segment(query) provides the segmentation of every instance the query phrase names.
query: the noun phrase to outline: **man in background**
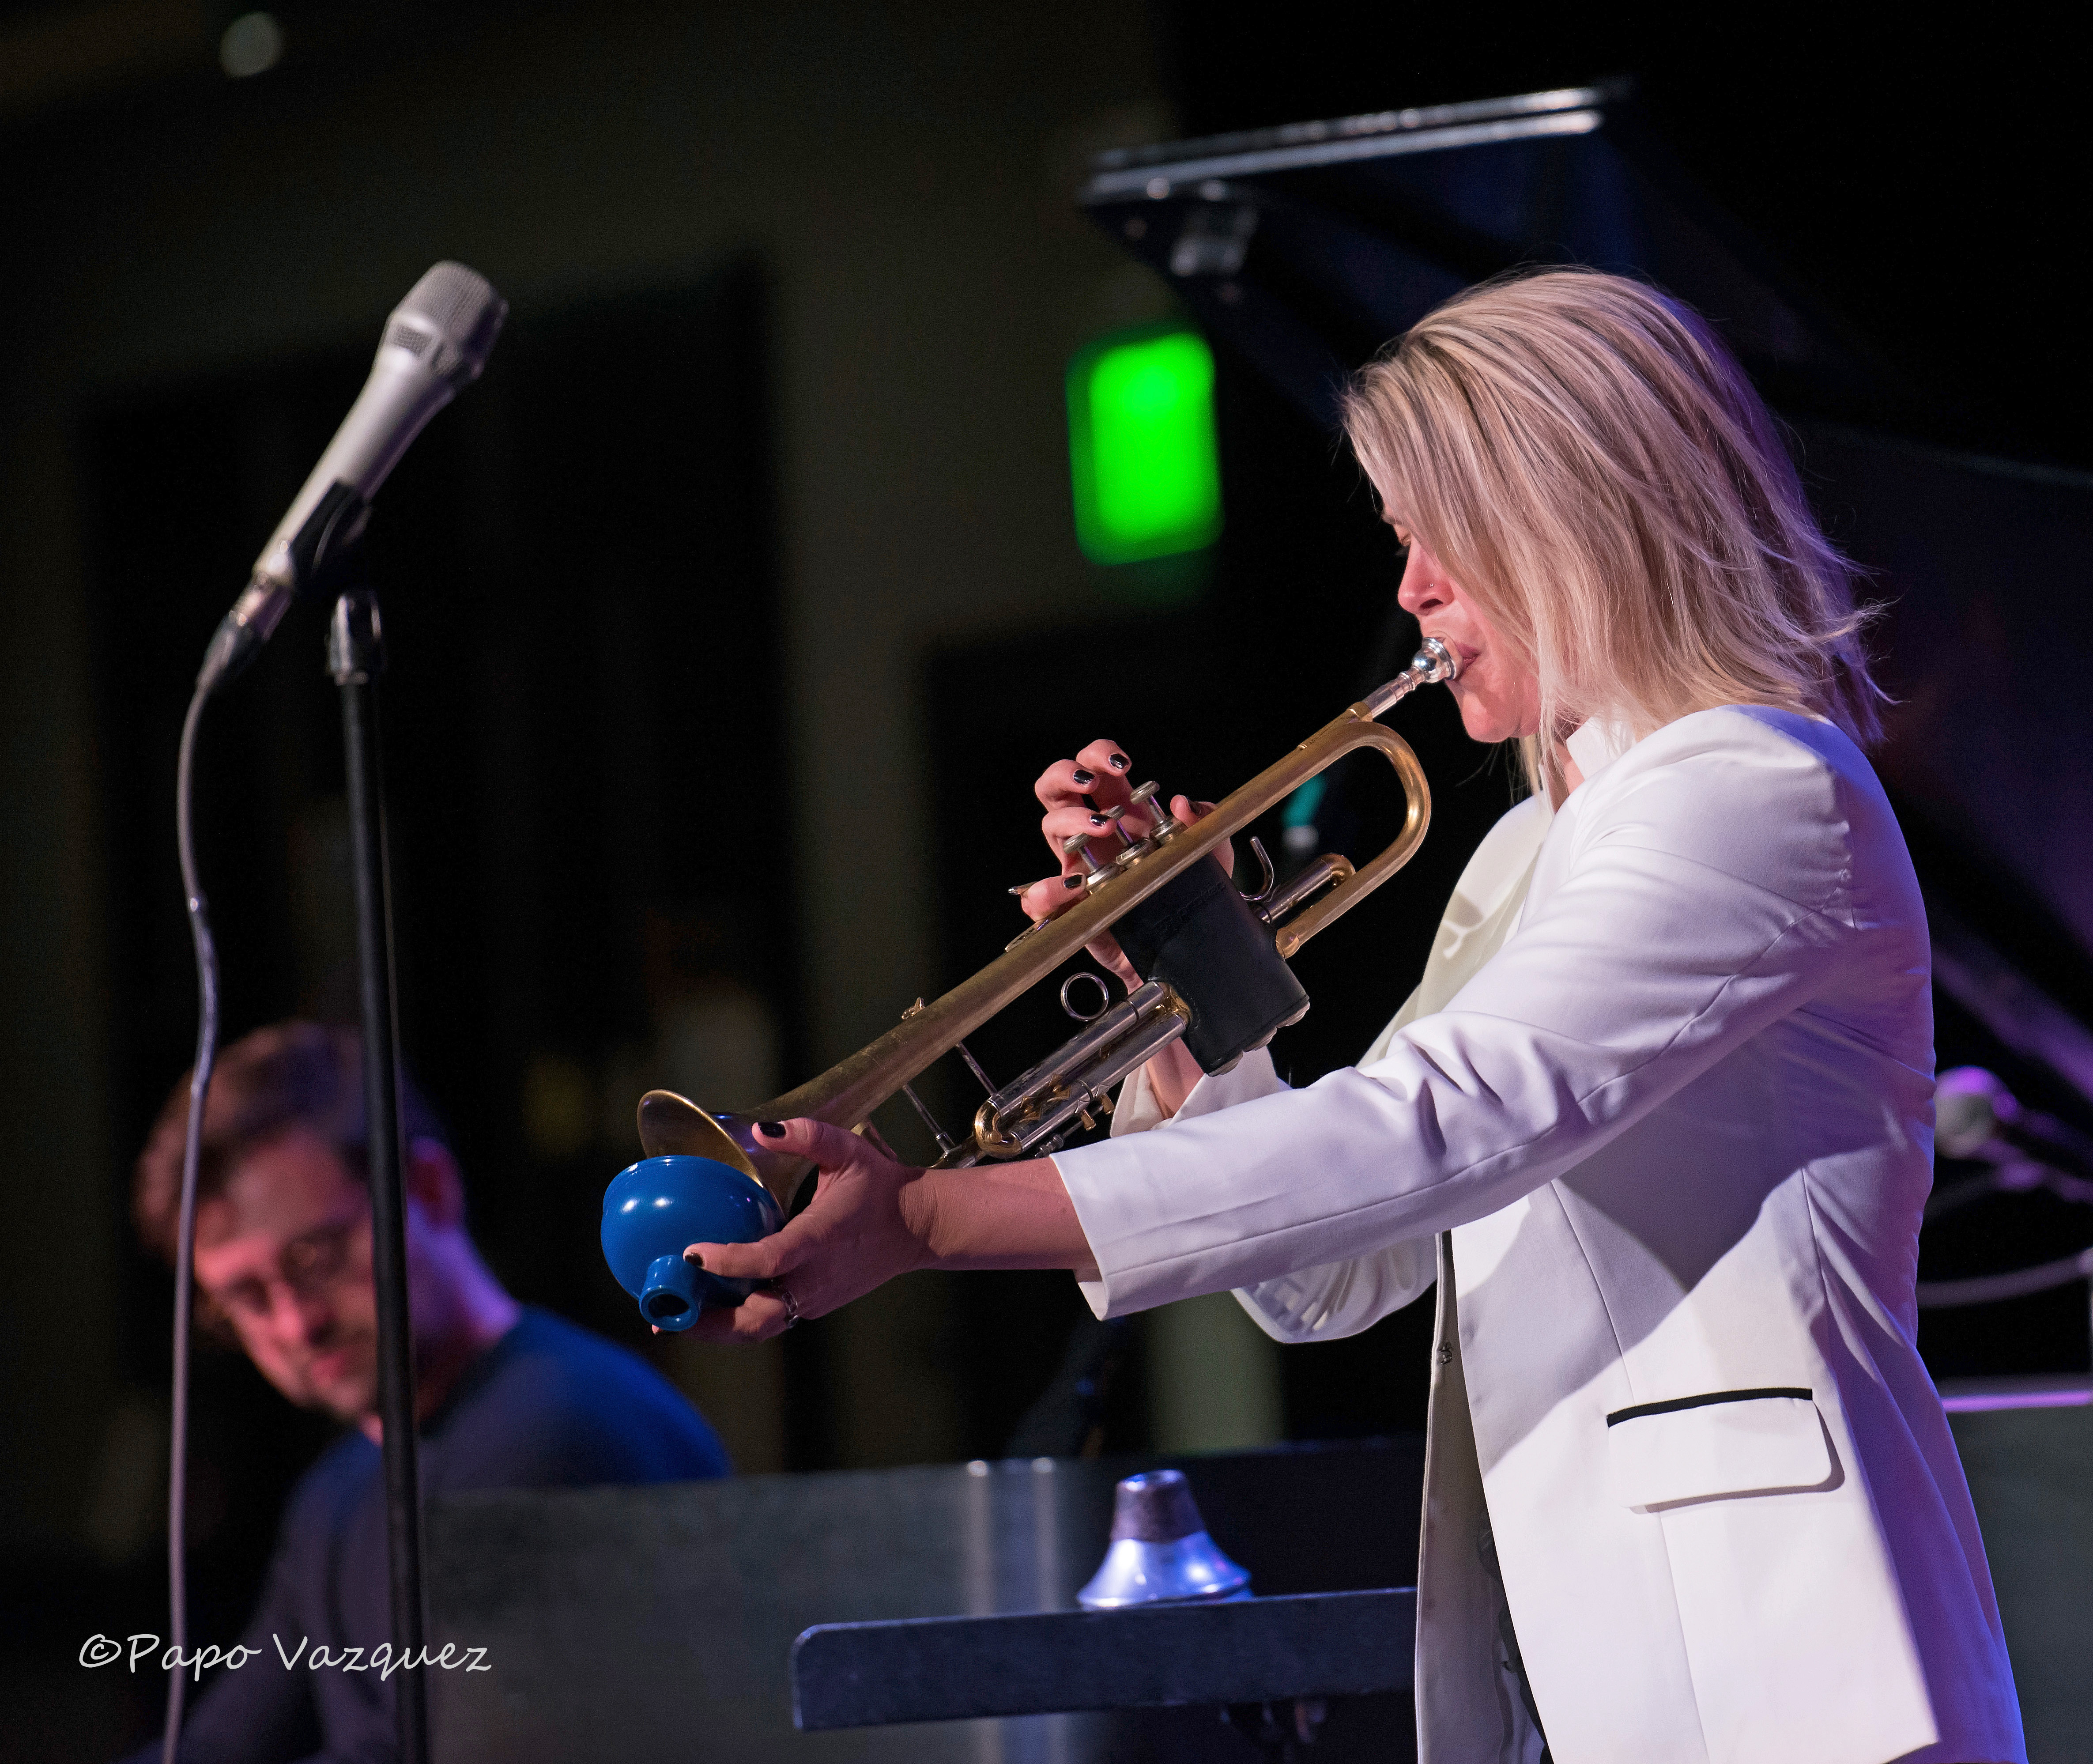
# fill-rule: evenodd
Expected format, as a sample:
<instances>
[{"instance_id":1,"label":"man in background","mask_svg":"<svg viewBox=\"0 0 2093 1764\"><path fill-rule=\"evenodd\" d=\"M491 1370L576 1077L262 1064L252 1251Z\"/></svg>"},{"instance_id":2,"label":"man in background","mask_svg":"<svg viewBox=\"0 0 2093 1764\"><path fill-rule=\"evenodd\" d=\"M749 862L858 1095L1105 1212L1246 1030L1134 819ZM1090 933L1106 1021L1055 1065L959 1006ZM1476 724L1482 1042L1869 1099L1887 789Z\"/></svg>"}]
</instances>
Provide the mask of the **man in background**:
<instances>
[{"instance_id":1,"label":"man in background","mask_svg":"<svg viewBox=\"0 0 2093 1764\"><path fill-rule=\"evenodd\" d=\"M257 1030L227 1051L214 1073L204 1119L193 1267L202 1320L237 1342L264 1377L294 1404L328 1411L349 1429L307 1471L290 1497L259 1608L242 1641L260 1653L206 1688L188 1721L183 1755L217 1764L285 1764L315 1757L379 1759L395 1756L393 1692L376 1672L282 1671L274 1645L375 1649L392 1631L360 1036L352 1030L293 1022ZM648 1483L723 1476L730 1468L717 1435L679 1393L635 1355L545 1311L518 1304L488 1269L467 1232L462 1175L433 1112L404 1074L401 1091L408 1263L424 1497L483 1489ZM165 1105L137 1167L133 1210L142 1237L172 1262L190 1082L185 1076Z\"/></svg>"}]
</instances>

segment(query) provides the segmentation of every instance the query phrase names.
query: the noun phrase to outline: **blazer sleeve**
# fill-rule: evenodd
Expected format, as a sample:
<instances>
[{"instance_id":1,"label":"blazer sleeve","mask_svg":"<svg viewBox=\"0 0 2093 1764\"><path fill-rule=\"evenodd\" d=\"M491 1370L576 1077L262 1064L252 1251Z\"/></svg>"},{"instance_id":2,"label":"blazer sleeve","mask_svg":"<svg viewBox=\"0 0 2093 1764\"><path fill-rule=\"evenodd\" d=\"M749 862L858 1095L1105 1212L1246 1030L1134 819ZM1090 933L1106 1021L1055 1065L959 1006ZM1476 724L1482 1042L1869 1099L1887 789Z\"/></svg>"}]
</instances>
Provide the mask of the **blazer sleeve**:
<instances>
[{"instance_id":1,"label":"blazer sleeve","mask_svg":"<svg viewBox=\"0 0 2093 1764\"><path fill-rule=\"evenodd\" d=\"M1264 1333L1285 1343L1329 1339L1358 1333L1419 1296L1436 1279L1436 1259L1428 1243L1403 1242L1377 1251L1237 1290L1234 1295ZM1126 1081L1113 1116L1112 1138L1150 1132L1172 1121L1194 1119L1289 1089L1277 1073L1268 1049L1247 1053L1229 1072L1204 1076L1188 1095L1175 1116L1165 1116L1153 1094L1144 1065ZM1099 1316L1107 1314L1105 1284L1085 1281L1078 1287Z\"/></svg>"},{"instance_id":2,"label":"blazer sleeve","mask_svg":"<svg viewBox=\"0 0 2093 1764\"><path fill-rule=\"evenodd\" d=\"M1114 1138L1153 1130L1173 1119L1191 1119L1289 1088L1277 1073L1268 1049L1256 1049L1245 1054L1227 1071L1203 1075L1188 1094L1175 1117L1165 1115L1150 1085L1146 1065L1137 1068L1124 1084L1113 1113L1110 1136Z\"/></svg>"},{"instance_id":3,"label":"blazer sleeve","mask_svg":"<svg viewBox=\"0 0 2093 1764\"><path fill-rule=\"evenodd\" d=\"M1798 717L1731 710L1696 713L1650 737L1580 791L1586 799L1557 817L1519 929L1441 1011L1400 1029L1375 1064L1332 1074L1315 1085L1059 1155L1056 1159L1101 1274L1086 1293L1101 1315L1116 1314L1216 1289L1269 1289L1275 1307L1252 1306L1293 1339L1315 1307L1280 1301L1288 1278L1417 1241L1491 1214L1581 1162L1767 1024L1804 1007L1830 984L1855 934L1846 787Z\"/></svg>"}]
</instances>

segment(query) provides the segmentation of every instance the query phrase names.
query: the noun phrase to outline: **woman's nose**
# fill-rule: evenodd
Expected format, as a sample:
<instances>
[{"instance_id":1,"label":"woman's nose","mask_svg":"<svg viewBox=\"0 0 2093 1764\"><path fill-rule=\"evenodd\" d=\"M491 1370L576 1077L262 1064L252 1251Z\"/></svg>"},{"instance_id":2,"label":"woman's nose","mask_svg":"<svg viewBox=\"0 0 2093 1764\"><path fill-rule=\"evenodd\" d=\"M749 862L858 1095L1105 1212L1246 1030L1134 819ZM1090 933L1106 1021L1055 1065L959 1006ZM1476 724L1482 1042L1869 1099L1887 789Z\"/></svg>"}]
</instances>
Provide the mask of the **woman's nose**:
<instances>
[{"instance_id":1,"label":"woman's nose","mask_svg":"<svg viewBox=\"0 0 2093 1764\"><path fill-rule=\"evenodd\" d=\"M1432 562L1419 544L1410 547L1398 593L1398 604L1407 612L1417 618L1445 605L1448 599Z\"/></svg>"}]
</instances>

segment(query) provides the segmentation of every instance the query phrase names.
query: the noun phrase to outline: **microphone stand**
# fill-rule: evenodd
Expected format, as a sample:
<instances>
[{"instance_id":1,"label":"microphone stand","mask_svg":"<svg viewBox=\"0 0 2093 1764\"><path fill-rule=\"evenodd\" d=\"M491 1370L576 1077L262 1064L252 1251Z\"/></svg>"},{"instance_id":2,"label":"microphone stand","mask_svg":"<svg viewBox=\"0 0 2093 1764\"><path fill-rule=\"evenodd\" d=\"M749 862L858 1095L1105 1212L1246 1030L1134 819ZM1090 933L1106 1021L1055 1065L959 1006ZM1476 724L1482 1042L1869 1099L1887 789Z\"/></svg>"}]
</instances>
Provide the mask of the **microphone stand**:
<instances>
[{"instance_id":1,"label":"microphone stand","mask_svg":"<svg viewBox=\"0 0 2093 1764\"><path fill-rule=\"evenodd\" d=\"M351 565L350 583L334 606L327 642L328 669L341 695L358 934L370 1189L394 1658L403 1666L395 1675L401 1764L428 1764L427 1688L421 1667L425 1651L422 1539L413 1342L409 1307L392 921L376 683L385 661L378 601Z\"/></svg>"}]
</instances>

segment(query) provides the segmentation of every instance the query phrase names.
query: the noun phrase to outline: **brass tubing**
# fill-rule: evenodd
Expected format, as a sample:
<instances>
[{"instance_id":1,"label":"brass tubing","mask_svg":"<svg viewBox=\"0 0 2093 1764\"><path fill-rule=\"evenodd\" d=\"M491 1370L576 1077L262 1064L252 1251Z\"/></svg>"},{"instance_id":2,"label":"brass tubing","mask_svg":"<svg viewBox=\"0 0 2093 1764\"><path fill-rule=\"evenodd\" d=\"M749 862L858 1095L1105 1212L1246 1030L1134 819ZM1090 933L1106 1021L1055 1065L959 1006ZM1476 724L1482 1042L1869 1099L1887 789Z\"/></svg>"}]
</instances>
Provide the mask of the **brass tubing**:
<instances>
[{"instance_id":1,"label":"brass tubing","mask_svg":"<svg viewBox=\"0 0 2093 1764\"><path fill-rule=\"evenodd\" d=\"M1429 829L1430 793L1419 761L1407 743L1391 730L1368 719L1363 726L1372 734L1350 747L1372 745L1381 749L1400 779L1407 800L1404 824L1394 841L1381 852L1339 882L1331 891L1307 907L1276 934L1276 947L1282 958L1290 960L1303 945L1391 877L1410 860ZM1367 706L1359 704L1349 714L1367 717Z\"/></svg>"},{"instance_id":2,"label":"brass tubing","mask_svg":"<svg viewBox=\"0 0 2093 1764\"><path fill-rule=\"evenodd\" d=\"M673 1092L650 1091L639 1106L640 1138L646 1153L691 1152L732 1163L760 1180L786 1207L810 1164L765 1150L752 1129L755 1120L804 1117L856 1127L955 1045L1109 930L1120 916L1247 826L1343 755L1362 747L1377 749L1396 772L1408 804L1402 828L1393 843L1276 932L1276 948L1286 959L1409 861L1429 826L1429 791L1420 766L1406 741L1375 721L1375 715L1428 680L1450 678L1454 666L1443 649L1428 643L1409 671L1338 717L1233 793L1194 826L1170 825L1149 850L1129 850L1120 865L1071 908L1034 925L987 965L828 1071L749 1113L713 1116Z\"/></svg>"}]
</instances>

